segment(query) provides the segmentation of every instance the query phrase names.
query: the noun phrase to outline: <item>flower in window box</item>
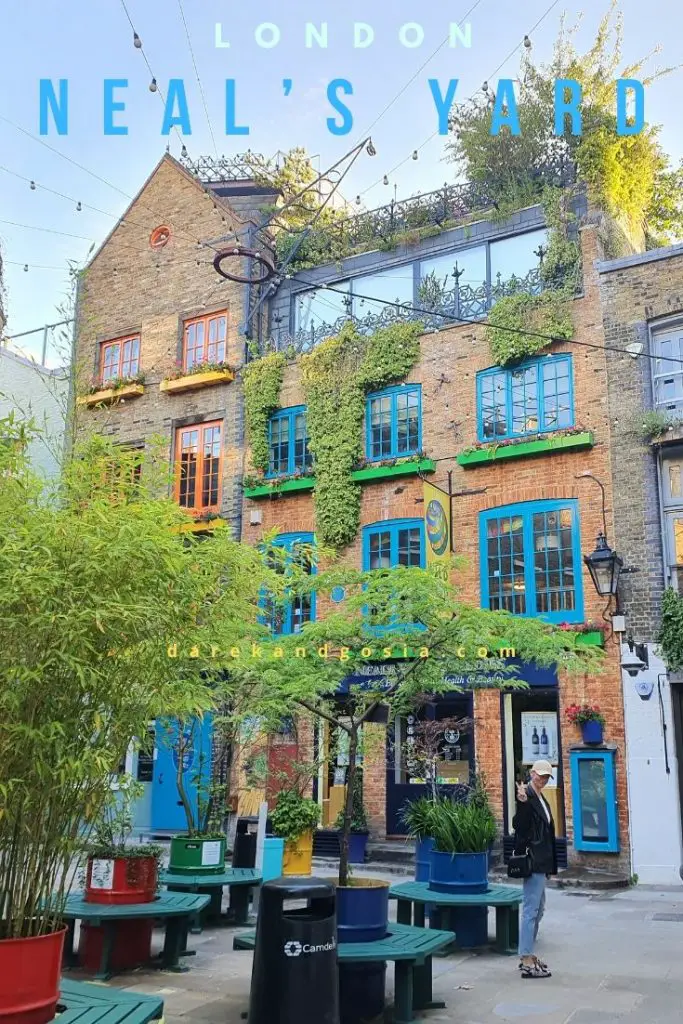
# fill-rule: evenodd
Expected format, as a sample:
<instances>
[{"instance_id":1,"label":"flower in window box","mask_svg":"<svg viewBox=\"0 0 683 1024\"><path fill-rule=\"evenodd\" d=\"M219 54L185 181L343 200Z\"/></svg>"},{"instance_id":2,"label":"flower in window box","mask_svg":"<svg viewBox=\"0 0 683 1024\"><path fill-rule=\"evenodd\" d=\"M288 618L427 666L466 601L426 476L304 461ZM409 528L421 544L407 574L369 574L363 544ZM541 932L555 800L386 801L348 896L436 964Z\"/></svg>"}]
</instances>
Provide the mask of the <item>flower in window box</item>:
<instances>
[{"instance_id":1,"label":"flower in window box","mask_svg":"<svg viewBox=\"0 0 683 1024\"><path fill-rule=\"evenodd\" d=\"M94 394L103 390L117 390L124 387L137 384L141 385L144 384L145 376L142 372L132 376L112 378L104 381L99 376L91 378L90 385L88 391L89 394Z\"/></svg>"},{"instance_id":2,"label":"flower in window box","mask_svg":"<svg viewBox=\"0 0 683 1024\"><path fill-rule=\"evenodd\" d=\"M565 710L565 714L568 720L571 724L580 726L589 721L595 721L604 726L605 722L605 718L598 705L582 704L574 704L569 706Z\"/></svg>"},{"instance_id":3,"label":"flower in window box","mask_svg":"<svg viewBox=\"0 0 683 1024\"><path fill-rule=\"evenodd\" d=\"M187 369L183 367L182 361L176 359L174 371L167 375L166 379L175 380L180 378L204 373L225 371L227 370L233 372L233 368L227 361L217 362L200 362Z\"/></svg>"}]
</instances>

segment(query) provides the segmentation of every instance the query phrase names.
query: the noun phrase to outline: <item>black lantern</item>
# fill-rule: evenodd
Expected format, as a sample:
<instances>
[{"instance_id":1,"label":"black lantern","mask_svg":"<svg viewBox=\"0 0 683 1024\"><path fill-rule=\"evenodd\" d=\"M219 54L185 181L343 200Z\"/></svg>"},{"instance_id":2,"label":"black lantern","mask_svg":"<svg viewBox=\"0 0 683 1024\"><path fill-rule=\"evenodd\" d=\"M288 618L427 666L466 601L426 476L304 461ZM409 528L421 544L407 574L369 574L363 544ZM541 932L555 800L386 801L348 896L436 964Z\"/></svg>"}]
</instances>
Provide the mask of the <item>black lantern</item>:
<instances>
[{"instance_id":1,"label":"black lantern","mask_svg":"<svg viewBox=\"0 0 683 1024\"><path fill-rule=\"evenodd\" d=\"M604 533L600 532L597 537L595 551L591 554L584 557L584 561L589 571L597 593L602 596L616 595L620 576L623 566L623 561L608 545Z\"/></svg>"}]
</instances>

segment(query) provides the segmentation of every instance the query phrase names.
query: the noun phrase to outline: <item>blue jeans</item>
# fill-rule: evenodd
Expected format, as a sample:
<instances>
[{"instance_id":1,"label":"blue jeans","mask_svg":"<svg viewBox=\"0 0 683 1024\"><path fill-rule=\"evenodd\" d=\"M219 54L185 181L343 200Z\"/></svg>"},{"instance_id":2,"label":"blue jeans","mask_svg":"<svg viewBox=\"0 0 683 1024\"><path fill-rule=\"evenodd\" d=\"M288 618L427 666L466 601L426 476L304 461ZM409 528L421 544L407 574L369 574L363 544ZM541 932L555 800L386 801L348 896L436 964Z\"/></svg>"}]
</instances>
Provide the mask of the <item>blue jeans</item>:
<instances>
[{"instance_id":1,"label":"blue jeans","mask_svg":"<svg viewBox=\"0 0 683 1024\"><path fill-rule=\"evenodd\" d=\"M540 923L544 913L545 903L546 875L539 873L534 873L523 881L523 898L519 938L519 956L532 956Z\"/></svg>"}]
</instances>

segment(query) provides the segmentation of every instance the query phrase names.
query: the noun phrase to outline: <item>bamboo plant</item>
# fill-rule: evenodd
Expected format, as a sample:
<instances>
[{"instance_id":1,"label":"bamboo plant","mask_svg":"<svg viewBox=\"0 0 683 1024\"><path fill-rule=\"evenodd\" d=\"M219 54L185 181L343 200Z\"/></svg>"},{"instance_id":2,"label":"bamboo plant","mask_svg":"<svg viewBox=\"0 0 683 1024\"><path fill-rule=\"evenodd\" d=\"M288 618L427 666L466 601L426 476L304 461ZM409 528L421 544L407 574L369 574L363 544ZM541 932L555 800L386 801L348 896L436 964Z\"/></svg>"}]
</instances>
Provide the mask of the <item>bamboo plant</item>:
<instances>
[{"instance_id":1,"label":"bamboo plant","mask_svg":"<svg viewBox=\"0 0 683 1024\"><path fill-rule=\"evenodd\" d=\"M30 470L26 454L32 428L9 417L0 423L0 679L0 940L36 936L55 929L79 865L79 856L110 792L112 780L133 738L146 735L148 722L164 713L186 718L212 706L212 694L204 681L210 644L227 649L252 628L266 571L256 553L235 543L223 530L201 543L179 531L188 517L169 500L157 497L166 485L167 465L149 453L139 479L132 462L140 457L96 436L72 453L52 490ZM200 650L198 658L169 659L168 649L174 643L183 651Z\"/></svg>"}]
</instances>

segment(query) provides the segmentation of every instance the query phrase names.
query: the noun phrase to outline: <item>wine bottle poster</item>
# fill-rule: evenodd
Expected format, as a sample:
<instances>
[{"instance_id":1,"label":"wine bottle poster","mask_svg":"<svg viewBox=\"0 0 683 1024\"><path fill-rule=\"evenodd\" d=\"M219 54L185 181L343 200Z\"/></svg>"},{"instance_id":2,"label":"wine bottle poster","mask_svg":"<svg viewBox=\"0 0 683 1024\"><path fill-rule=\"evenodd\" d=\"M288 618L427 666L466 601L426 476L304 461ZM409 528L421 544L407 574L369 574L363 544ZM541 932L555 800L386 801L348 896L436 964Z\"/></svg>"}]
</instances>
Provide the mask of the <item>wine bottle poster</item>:
<instances>
[{"instance_id":1,"label":"wine bottle poster","mask_svg":"<svg viewBox=\"0 0 683 1024\"><path fill-rule=\"evenodd\" d=\"M558 740L557 717L556 712L522 712L521 717L522 745L522 759L525 764L531 764L539 759L548 760L551 764L556 765L558 756Z\"/></svg>"}]
</instances>

